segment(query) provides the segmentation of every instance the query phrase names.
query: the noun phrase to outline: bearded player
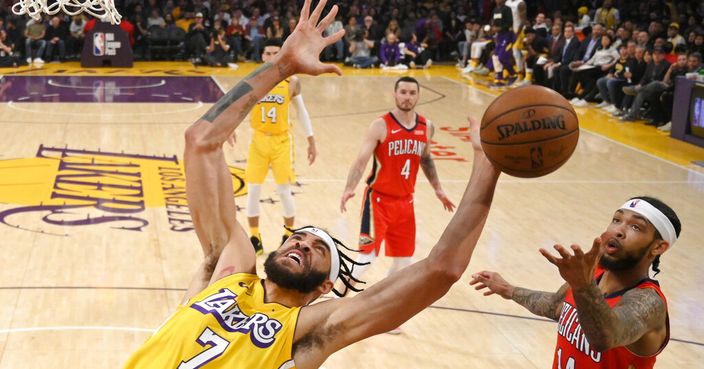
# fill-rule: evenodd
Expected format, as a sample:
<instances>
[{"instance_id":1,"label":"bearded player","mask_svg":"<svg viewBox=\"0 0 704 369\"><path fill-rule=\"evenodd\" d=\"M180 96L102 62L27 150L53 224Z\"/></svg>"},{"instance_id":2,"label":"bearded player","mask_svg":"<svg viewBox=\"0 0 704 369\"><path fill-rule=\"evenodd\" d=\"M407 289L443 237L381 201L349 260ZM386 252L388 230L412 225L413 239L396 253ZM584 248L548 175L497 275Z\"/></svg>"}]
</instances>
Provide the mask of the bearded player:
<instances>
[{"instance_id":1,"label":"bearded player","mask_svg":"<svg viewBox=\"0 0 704 369\"><path fill-rule=\"evenodd\" d=\"M478 138L479 122L470 119L475 156L469 184L454 216L428 257L398 272L351 298L334 299L311 305L311 301L332 290L339 273L349 274L353 268L337 249L338 242L322 229L311 227L300 228L269 256L265 264L268 279L260 279L256 273L256 257L245 230L235 217L232 181L225 160L222 147L253 106L278 83L296 73L316 75L328 72L340 74L338 66L322 64L318 58L323 49L341 39L344 31L322 38L322 33L335 19L337 5L318 23L327 0L321 0L314 11L310 12L310 0L305 0L298 24L275 58L242 80L186 131L185 164L189 207L205 257L181 305L150 339L129 360L125 368L227 368L250 369L317 368L333 353L355 342L398 326L443 296L465 271L486 220L500 172L491 164L482 151Z\"/></svg>"},{"instance_id":2,"label":"bearded player","mask_svg":"<svg viewBox=\"0 0 704 369\"><path fill-rule=\"evenodd\" d=\"M484 295L496 294L516 302L535 314L558 321L558 336L552 369L565 368L585 369L600 368L619 368L648 369L653 368L657 356L668 343L670 333L666 299L657 282L649 277L650 267L658 274L661 255L674 245L681 231L681 224L674 211L659 199L642 196L631 198L615 212L609 225L601 236L594 240L591 250L585 253L576 245L571 245L571 251L560 245L555 245L559 258L541 248L540 253L551 263L557 266L566 283L555 293L535 291L511 285L495 272L483 271L474 275L471 282L477 290L488 288Z\"/></svg>"}]
</instances>

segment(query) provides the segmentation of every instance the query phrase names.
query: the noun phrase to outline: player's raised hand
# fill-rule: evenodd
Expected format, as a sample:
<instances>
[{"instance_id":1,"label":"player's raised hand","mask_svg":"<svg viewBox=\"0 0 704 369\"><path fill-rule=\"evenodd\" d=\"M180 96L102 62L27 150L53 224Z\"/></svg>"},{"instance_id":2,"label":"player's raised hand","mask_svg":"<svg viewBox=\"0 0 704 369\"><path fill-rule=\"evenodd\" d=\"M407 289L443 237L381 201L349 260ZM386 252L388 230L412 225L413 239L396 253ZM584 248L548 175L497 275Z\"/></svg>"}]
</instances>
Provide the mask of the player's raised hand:
<instances>
[{"instance_id":1,"label":"player's raised hand","mask_svg":"<svg viewBox=\"0 0 704 369\"><path fill-rule=\"evenodd\" d=\"M497 294L506 299L511 299L513 294L514 287L503 278L499 273L488 271L482 271L472 275L472 279L469 284L474 286L475 290L488 289L482 293L485 296L489 296L493 294Z\"/></svg>"},{"instance_id":2,"label":"player's raised hand","mask_svg":"<svg viewBox=\"0 0 704 369\"><path fill-rule=\"evenodd\" d=\"M448 212L453 212L456 206L455 205L448 197L442 189L441 188L435 190L436 196L442 203L445 210L450 211Z\"/></svg>"},{"instance_id":3,"label":"player's raised hand","mask_svg":"<svg viewBox=\"0 0 704 369\"><path fill-rule=\"evenodd\" d=\"M574 244L570 246L572 253L566 248L558 244L554 245L554 249L559 253L560 257L555 256L546 250L541 248L539 251L549 262L558 267L559 272L563 279L574 289L578 289L586 286L592 283L595 269L599 259L603 253L602 240L598 237L594 239L592 247L587 253L584 253L580 246Z\"/></svg>"},{"instance_id":4,"label":"player's raised hand","mask_svg":"<svg viewBox=\"0 0 704 369\"><path fill-rule=\"evenodd\" d=\"M336 65L320 63L319 56L323 49L341 39L344 35L343 29L327 37L323 37L323 32L334 20L338 10L335 4L325 18L319 20L328 0L321 0L312 12L310 10L311 0L305 0L298 23L295 29L285 42L277 56L277 64L288 74L305 73L303 74L318 75L324 73L332 73L341 74L340 68Z\"/></svg>"}]
</instances>

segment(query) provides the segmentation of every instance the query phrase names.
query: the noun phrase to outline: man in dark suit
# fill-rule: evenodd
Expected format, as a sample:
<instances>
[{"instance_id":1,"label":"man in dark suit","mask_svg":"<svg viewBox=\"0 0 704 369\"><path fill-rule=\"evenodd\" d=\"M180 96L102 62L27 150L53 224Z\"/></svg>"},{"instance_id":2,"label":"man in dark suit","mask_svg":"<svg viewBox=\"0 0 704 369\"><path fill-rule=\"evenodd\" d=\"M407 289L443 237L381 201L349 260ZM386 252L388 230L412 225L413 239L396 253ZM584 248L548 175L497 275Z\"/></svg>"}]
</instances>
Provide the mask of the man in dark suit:
<instances>
[{"instance_id":1,"label":"man in dark suit","mask_svg":"<svg viewBox=\"0 0 704 369\"><path fill-rule=\"evenodd\" d=\"M570 63L577 60L580 43L575 34L573 24L566 24L564 30L564 44L560 51L559 68L553 79L553 89L567 98L569 91L569 79L571 72L570 67Z\"/></svg>"}]
</instances>

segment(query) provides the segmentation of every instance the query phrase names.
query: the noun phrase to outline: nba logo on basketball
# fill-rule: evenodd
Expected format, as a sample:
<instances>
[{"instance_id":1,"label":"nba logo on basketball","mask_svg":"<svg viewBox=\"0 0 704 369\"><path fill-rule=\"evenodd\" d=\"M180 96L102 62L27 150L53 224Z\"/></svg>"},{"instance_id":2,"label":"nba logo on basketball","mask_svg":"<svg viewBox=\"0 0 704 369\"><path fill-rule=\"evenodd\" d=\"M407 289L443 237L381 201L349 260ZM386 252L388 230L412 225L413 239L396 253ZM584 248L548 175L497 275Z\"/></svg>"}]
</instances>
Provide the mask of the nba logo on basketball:
<instances>
[{"instance_id":1,"label":"nba logo on basketball","mask_svg":"<svg viewBox=\"0 0 704 369\"><path fill-rule=\"evenodd\" d=\"M101 56L105 55L105 33L101 32L96 32L93 36L93 54L96 56Z\"/></svg>"}]
</instances>

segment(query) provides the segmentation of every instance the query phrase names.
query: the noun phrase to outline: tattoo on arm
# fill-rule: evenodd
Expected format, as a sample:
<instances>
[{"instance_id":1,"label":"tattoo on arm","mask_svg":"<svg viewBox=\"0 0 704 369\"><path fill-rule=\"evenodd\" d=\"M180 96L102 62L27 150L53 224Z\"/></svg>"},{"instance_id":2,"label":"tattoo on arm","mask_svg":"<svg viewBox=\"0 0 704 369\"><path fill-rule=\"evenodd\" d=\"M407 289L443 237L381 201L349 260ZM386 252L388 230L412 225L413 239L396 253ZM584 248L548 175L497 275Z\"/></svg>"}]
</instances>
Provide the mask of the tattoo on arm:
<instances>
[{"instance_id":1,"label":"tattoo on arm","mask_svg":"<svg viewBox=\"0 0 704 369\"><path fill-rule=\"evenodd\" d=\"M225 110L240 99L253 91L252 86L247 82L271 67L272 63L266 63L247 76L215 103L202 118L202 119L212 123ZM245 112L245 115L239 114L242 117L246 115L254 104L250 105L251 100L240 110Z\"/></svg>"},{"instance_id":2,"label":"tattoo on arm","mask_svg":"<svg viewBox=\"0 0 704 369\"><path fill-rule=\"evenodd\" d=\"M217 101L208 111L202 118L203 119L211 123L226 109L230 106L235 102L253 90L251 86L245 81L241 81L232 89L224 96Z\"/></svg>"},{"instance_id":3,"label":"tattoo on arm","mask_svg":"<svg viewBox=\"0 0 704 369\"><path fill-rule=\"evenodd\" d=\"M424 174L434 188L439 184L439 180L436 168L433 160L430 153L427 153L427 155L423 155L420 161L420 165L422 169Z\"/></svg>"},{"instance_id":4,"label":"tattoo on arm","mask_svg":"<svg viewBox=\"0 0 704 369\"><path fill-rule=\"evenodd\" d=\"M628 345L636 341L649 331L665 324L666 310L665 303L653 289L634 289L626 293L618 304L612 309L610 308L596 284L592 283L589 287L573 291L582 328L591 344L602 350L614 347Z\"/></svg>"},{"instance_id":5,"label":"tattoo on arm","mask_svg":"<svg viewBox=\"0 0 704 369\"><path fill-rule=\"evenodd\" d=\"M540 291L536 291L518 287L515 288L513 293L512 300L524 307L534 314L558 321L560 314L559 312L566 294L567 289L564 285L555 293Z\"/></svg>"}]
</instances>

